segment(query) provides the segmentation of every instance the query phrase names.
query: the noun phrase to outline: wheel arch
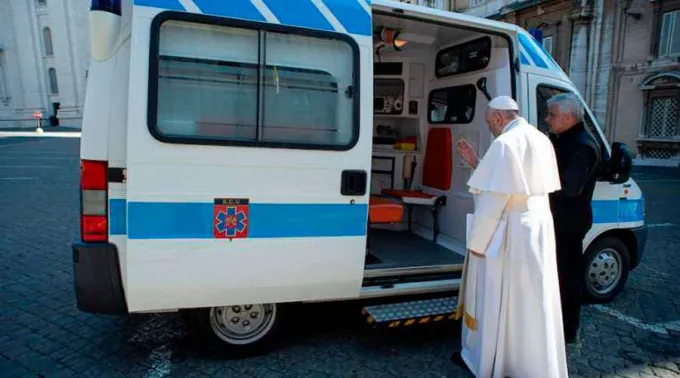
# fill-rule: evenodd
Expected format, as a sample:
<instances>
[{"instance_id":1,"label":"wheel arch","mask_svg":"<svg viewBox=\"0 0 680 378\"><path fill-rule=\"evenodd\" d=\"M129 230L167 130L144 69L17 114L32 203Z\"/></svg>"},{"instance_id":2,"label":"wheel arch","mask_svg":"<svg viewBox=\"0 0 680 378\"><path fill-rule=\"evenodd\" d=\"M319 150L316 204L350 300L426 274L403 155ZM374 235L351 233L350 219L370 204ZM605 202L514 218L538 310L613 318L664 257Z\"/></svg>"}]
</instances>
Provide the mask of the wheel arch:
<instances>
[{"instance_id":1,"label":"wheel arch","mask_svg":"<svg viewBox=\"0 0 680 378\"><path fill-rule=\"evenodd\" d=\"M614 237L622 241L628 250L630 259L630 270L636 268L639 263L638 254L638 245L637 238L632 230L627 228L622 228L620 229L609 229L593 237L592 239L584 249L584 253L586 253L590 247L603 238Z\"/></svg>"}]
</instances>

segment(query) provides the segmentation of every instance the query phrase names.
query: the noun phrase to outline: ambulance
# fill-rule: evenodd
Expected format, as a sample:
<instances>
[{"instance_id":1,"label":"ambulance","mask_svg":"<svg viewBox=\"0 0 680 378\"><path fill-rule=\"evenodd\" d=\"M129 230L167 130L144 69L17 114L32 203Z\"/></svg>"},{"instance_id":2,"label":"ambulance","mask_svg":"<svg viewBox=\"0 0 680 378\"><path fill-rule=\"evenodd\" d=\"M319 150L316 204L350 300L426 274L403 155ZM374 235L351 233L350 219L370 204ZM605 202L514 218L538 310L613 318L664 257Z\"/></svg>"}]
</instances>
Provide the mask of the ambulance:
<instances>
[{"instance_id":1,"label":"ambulance","mask_svg":"<svg viewBox=\"0 0 680 378\"><path fill-rule=\"evenodd\" d=\"M466 217L474 208L466 183L472 173L455 152L456 141L465 137L482 156L493 140L483 116L490 98L509 94L519 103L522 116L545 132L546 100L558 93L573 93L583 101L575 86L532 34L515 25L389 0L92 0L90 16L91 55L81 141L80 210L81 233L73 251L76 305L83 312L102 314L181 312L197 332L231 353L245 355L266 351L275 339L291 306L314 302L358 300L366 322L377 327L409 327L453 320L465 249ZM594 224L583 245L589 263L584 276L587 298L599 302L611 301L623 289L629 272L640 264L646 239L644 197L631 175L631 155L625 144L608 142L591 111L586 107L586 124L599 143L604 162L593 198Z\"/></svg>"}]
</instances>

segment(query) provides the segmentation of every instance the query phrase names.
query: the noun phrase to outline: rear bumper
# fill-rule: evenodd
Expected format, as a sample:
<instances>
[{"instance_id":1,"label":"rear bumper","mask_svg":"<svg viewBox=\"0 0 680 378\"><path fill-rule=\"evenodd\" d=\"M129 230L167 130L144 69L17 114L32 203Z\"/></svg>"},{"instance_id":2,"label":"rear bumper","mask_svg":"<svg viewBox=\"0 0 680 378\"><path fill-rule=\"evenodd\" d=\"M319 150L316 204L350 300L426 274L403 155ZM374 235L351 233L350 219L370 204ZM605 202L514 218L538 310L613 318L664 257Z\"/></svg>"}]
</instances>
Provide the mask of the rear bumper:
<instances>
[{"instance_id":1,"label":"rear bumper","mask_svg":"<svg viewBox=\"0 0 680 378\"><path fill-rule=\"evenodd\" d=\"M72 246L73 256L74 278L75 292L78 310L90 313L118 315L126 315L128 311L120 271L118 251L115 245L108 243L74 243Z\"/></svg>"},{"instance_id":2,"label":"rear bumper","mask_svg":"<svg viewBox=\"0 0 680 378\"><path fill-rule=\"evenodd\" d=\"M648 229L646 225L640 227L631 229L635 237L637 250L636 254L635 259L632 263L631 268L637 267L640 263L642 259L646 245L648 234Z\"/></svg>"}]
</instances>

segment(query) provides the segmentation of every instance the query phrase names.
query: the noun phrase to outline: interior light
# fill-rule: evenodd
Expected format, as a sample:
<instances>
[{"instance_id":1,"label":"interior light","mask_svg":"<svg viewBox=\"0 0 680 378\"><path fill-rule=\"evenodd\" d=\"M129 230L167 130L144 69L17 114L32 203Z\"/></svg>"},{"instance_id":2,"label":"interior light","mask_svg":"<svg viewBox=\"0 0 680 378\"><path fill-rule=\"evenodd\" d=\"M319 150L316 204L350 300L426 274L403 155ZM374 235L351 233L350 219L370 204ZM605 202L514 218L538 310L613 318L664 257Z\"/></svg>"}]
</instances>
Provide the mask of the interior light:
<instances>
[{"instance_id":1,"label":"interior light","mask_svg":"<svg viewBox=\"0 0 680 378\"><path fill-rule=\"evenodd\" d=\"M398 38L401 31L393 29L383 28L380 34L381 41L387 45L391 45L397 50L399 50L409 42Z\"/></svg>"},{"instance_id":2,"label":"interior light","mask_svg":"<svg viewBox=\"0 0 680 378\"><path fill-rule=\"evenodd\" d=\"M404 46L408 43L406 40L398 39L394 41L394 46L398 48L402 48Z\"/></svg>"}]
</instances>

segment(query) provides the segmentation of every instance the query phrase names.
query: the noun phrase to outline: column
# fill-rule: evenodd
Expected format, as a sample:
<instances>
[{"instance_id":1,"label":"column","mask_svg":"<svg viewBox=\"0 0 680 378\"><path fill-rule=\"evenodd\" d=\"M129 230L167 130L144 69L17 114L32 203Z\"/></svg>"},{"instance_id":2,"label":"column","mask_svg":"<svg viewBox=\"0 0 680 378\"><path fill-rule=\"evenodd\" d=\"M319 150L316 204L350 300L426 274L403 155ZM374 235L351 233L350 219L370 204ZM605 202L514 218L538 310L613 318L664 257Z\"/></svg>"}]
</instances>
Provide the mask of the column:
<instances>
[{"instance_id":1,"label":"column","mask_svg":"<svg viewBox=\"0 0 680 378\"><path fill-rule=\"evenodd\" d=\"M571 19L573 23L573 29L571 51L569 65L569 75L574 84L583 95L587 94L588 60L588 56L590 48L589 39L589 34L593 17L593 12L591 2L587 0L577 1Z\"/></svg>"}]
</instances>

